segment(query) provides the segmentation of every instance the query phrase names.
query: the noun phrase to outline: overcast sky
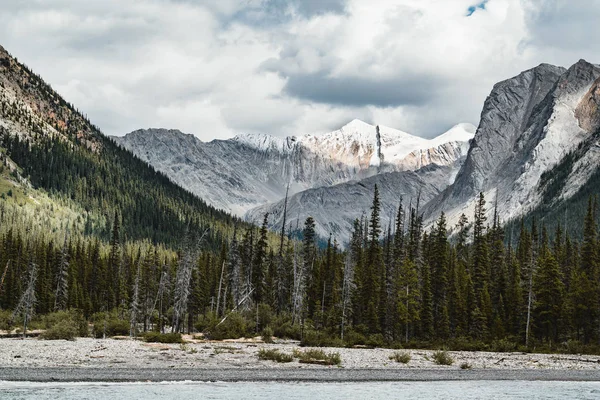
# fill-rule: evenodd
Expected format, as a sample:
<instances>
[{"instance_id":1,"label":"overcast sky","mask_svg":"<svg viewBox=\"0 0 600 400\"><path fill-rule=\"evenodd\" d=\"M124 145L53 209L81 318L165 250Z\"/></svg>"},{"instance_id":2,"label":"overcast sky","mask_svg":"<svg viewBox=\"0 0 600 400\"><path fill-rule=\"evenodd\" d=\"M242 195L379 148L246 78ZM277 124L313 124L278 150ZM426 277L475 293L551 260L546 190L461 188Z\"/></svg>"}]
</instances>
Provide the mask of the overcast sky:
<instances>
[{"instance_id":1,"label":"overcast sky","mask_svg":"<svg viewBox=\"0 0 600 400\"><path fill-rule=\"evenodd\" d=\"M582 58L594 63L600 63L600 0L478 0L67 0L0 0L0 44L39 74L107 134L120 135L139 128L158 127L179 129L205 140L229 137L241 132L260 132L281 135L330 131L355 118L400 129L425 137L435 136L458 122L478 123L482 104L494 83L545 62L567 67Z\"/></svg>"}]
</instances>

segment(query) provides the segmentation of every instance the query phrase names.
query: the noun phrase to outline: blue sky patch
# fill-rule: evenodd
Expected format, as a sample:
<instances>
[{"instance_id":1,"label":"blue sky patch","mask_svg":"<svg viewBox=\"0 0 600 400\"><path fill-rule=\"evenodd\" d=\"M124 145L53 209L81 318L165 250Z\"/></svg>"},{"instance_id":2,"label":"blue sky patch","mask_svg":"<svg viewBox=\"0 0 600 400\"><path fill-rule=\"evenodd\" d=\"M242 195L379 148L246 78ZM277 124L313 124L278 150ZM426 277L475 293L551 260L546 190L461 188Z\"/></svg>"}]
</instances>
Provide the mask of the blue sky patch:
<instances>
[{"instance_id":1,"label":"blue sky patch","mask_svg":"<svg viewBox=\"0 0 600 400\"><path fill-rule=\"evenodd\" d=\"M467 11L467 16L471 16L473 14L478 10L485 10L486 6L486 3L490 0L484 0L479 3L475 5L470 6Z\"/></svg>"}]
</instances>

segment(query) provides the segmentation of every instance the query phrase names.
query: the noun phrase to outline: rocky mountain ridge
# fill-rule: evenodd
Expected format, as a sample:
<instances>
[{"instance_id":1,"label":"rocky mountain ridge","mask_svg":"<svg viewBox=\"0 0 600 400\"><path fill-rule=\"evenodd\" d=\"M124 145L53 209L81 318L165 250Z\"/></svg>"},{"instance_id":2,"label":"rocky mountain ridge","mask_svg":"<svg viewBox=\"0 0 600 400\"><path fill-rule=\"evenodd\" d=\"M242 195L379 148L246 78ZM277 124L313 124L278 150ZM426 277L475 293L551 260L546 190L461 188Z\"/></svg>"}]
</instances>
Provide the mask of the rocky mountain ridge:
<instances>
[{"instance_id":1,"label":"rocky mountain ridge","mask_svg":"<svg viewBox=\"0 0 600 400\"><path fill-rule=\"evenodd\" d=\"M542 176L551 175L554 168L592 134L598 120L597 103L598 80L600 73L600 66L581 60L568 69L544 64L495 85L485 102L481 116L481 120L465 161L454 182L441 194L435 197L425 208L425 215L431 223L443 210L447 215L451 227L464 212L469 217L473 215L474 199L479 192L483 192L490 203L496 205L501 219L507 221L523 216L540 204L543 190ZM587 181L590 172L582 172L570 178L574 181ZM573 193L574 183L561 189L565 196ZM488 206L488 217L492 216L494 206Z\"/></svg>"},{"instance_id":2,"label":"rocky mountain ridge","mask_svg":"<svg viewBox=\"0 0 600 400\"><path fill-rule=\"evenodd\" d=\"M292 195L308 189L324 187L366 178L385 172L412 171L428 165L454 166L456 161L465 155L474 130L471 124L460 124L437 138L429 140L387 127L370 125L358 120L354 120L340 129L323 135L307 135L283 138L262 134L249 134L239 135L232 139L203 142L191 135L187 135L175 130L153 129L136 131L114 140L169 177L175 182L196 194L216 207L241 215L254 208L281 200L285 195L288 184Z\"/></svg>"}]
</instances>

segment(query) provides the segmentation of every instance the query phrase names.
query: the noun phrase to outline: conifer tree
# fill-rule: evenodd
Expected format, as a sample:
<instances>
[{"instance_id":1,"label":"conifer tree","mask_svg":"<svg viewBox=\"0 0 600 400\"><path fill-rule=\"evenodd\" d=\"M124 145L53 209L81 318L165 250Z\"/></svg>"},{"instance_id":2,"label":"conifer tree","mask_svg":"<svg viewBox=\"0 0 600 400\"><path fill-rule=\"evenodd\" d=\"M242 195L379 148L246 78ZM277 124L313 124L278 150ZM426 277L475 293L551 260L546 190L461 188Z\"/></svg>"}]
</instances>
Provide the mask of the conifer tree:
<instances>
[{"instance_id":1,"label":"conifer tree","mask_svg":"<svg viewBox=\"0 0 600 400\"><path fill-rule=\"evenodd\" d=\"M377 185L375 184L373 202L371 208L371 216L369 222L369 246L366 259L364 280L362 286L363 292L362 301L366 304L365 317L365 322L372 332L380 332L380 317L379 308L382 282L381 279L384 275L383 255L380 240L381 231L380 220L380 211L381 207Z\"/></svg>"},{"instance_id":2,"label":"conifer tree","mask_svg":"<svg viewBox=\"0 0 600 400\"><path fill-rule=\"evenodd\" d=\"M252 277L253 299L256 305L264 301L265 297L265 262L267 258L268 240L268 213L266 213L259 233L259 237L255 247L254 256L252 263Z\"/></svg>"},{"instance_id":3,"label":"conifer tree","mask_svg":"<svg viewBox=\"0 0 600 400\"><path fill-rule=\"evenodd\" d=\"M564 285L562 279L562 275L557 260L547 247L545 243L545 233L538 267L534 280L535 302L534 308L536 325L539 329L542 339L550 340L556 342L558 341L562 323L562 314L564 299Z\"/></svg>"}]
</instances>

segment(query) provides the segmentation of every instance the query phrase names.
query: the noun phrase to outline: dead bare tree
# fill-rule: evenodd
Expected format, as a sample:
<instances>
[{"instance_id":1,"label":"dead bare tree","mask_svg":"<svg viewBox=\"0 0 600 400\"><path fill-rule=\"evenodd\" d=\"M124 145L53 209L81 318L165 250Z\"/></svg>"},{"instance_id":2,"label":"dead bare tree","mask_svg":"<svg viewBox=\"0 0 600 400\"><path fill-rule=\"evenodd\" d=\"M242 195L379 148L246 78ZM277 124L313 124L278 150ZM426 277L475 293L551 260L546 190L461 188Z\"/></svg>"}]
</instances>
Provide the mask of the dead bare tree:
<instances>
[{"instance_id":1,"label":"dead bare tree","mask_svg":"<svg viewBox=\"0 0 600 400\"><path fill-rule=\"evenodd\" d=\"M242 295L241 280L242 279L241 274L241 260L238 241L237 240L236 234L234 231L234 235L230 245L228 261L229 284L234 305L238 303Z\"/></svg>"},{"instance_id":2,"label":"dead bare tree","mask_svg":"<svg viewBox=\"0 0 600 400\"><path fill-rule=\"evenodd\" d=\"M0 292L1 292L3 284L5 280L7 272L9 268L10 264L10 262L12 261L8 260L1 278L0 281Z\"/></svg>"},{"instance_id":3,"label":"dead bare tree","mask_svg":"<svg viewBox=\"0 0 600 400\"><path fill-rule=\"evenodd\" d=\"M352 308L351 299L355 288L354 277L354 266L352 261L352 257L350 252L348 252L344 265L342 287L342 307L341 334L341 338L343 341L344 337L347 315L348 311Z\"/></svg>"},{"instance_id":4,"label":"dead bare tree","mask_svg":"<svg viewBox=\"0 0 600 400\"><path fill-rule=\"evenodd\" d=\"M158 290L156 298L152 306L147 313L149 317L147 318L151 318L158 305L159 309L159 314L158 318L160 331L163 333L162 315L163 309L163 303L162 305L164 295L167 291L168 279L168 274L165 267L163 265L163 271L160 278Z\"/></svg>"},{"instance_id":5,"label":"dead bare tree","mask_svg":"<svg viewBox=\"0 0 600 400\"><path fill-rule=\"evenodd\" d=\"M218 318L219 315L220 301L221 297L222 285L224 276L225 268L225 262L223 262L220 277L218 291L216 309L216 313L215 313Z\"/></svg>"},{"instance_id":6,"label":"dead bare tree","mask_svg":"<svg viewBox=\"0 0 600 400\"><path fill-rule=\"evenodd\" d=\"M131 302L130 319L130 337L136 337L137 316L139 307L139 290L140 276L142 260L138 260L137 270L135 279L134 284L133 293L133 297Z\"/></svg>"},{"instance_id":7,"label":"dead bare tree","mask_svg":"<svg viewBox=\"0 0 600 400\"><path fill-rule=\"evenodd\" d=\"M23 332L23 336L25 339L28 324L34 313L34 309L36 302L36 296L35 289L38 272L37 264L32 261L29 264L29 271L28 284L17 305L13 313L12 318L13 322L18 315L23 315L23 323L24 327Z\"/></svg>"},{"instance_id":8,"label":"dead bare tree","mask_svg":"<svg viewBox=\"0 0 600 400\"><path fill-rule=\"evenodd\" d=\"M304 307L304 300L306 289L305 274L304 267L304 263L298 262L297 255L296 246L294 243L293 276L293 296L292 319L292 324L294 324L297 320L301 318Z\"/></svg>"},{"instance_id":9,"label":"dead bare tree","mask_svg":"<svg viewBox=\"0 0 600 400\"><path fill-rule=\"evenodd\" d=\"M179 261L176 276L174 299L173 321L172 332L180 332L183 320L187 311L188 302L192 272L193 267L198 255L200 244L210 229L206 229L195 244L191 235L188 231L188 239L184 242L189 247L183 249L181 257Z\"/></svg>"}]
</instances>

